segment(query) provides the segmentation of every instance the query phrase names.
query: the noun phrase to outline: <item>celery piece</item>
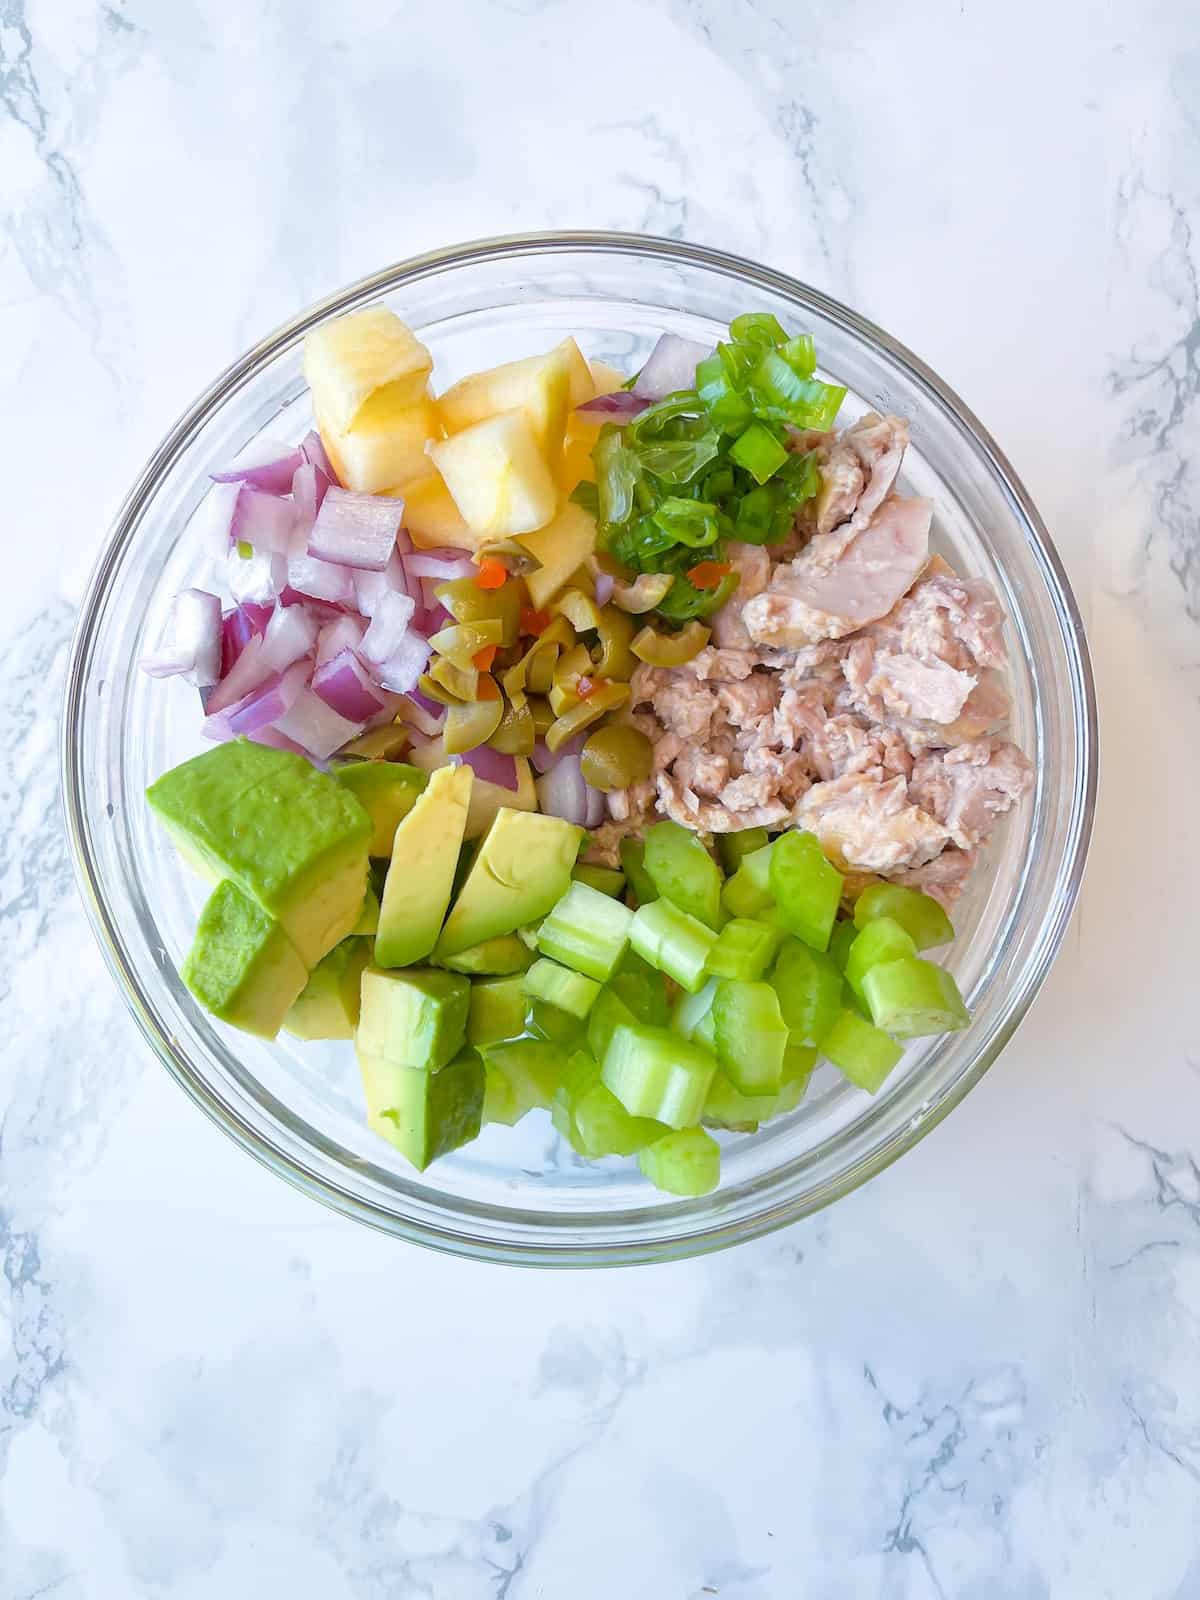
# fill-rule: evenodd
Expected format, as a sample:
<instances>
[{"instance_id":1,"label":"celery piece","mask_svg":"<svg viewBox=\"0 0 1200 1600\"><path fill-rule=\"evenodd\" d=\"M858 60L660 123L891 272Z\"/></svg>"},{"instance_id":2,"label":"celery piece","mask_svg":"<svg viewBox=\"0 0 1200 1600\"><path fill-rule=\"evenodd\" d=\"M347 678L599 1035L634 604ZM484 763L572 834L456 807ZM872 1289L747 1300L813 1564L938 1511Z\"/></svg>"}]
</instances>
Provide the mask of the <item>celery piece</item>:
<instances>
[{"instance_id":1,"label":"celery piece","mask_svg":"<svg viewBox=\"0 0 1200 1600\"><path fill-rule=\"evenodd\" d=\"M499 1041L519 1038L525 1031L529 1003L521 975L480 980L471 986L467 1027L467 1042L479 1048Z\"/></svg>"},{"instance_id":2,"label":"celery piece","mask_svg":"<svg viewBox=\"0 0 1200 1600\"><path fill-rule=\"evenodd\" d=\"M822 1043L822 1053L855 1085L874 1094L903 1055L902 1048L887 1034L848 1009L843 1009Z\"/></svg>"},{"instance_id":3,"label":"celery piece","mask_svg":"<svg viewBox=\"0 0 1200 1600\"><path fill-rule=\"evenodd\" d=\"M556 1005L548 1004L540 999L530 997L531 1001L528 1022L529 1031L535 1036L559 1046L562 1051L567 1052L580 1047L585 1030L584 1022Z\"/></svg>"},{"instance_id":4,"label":"celery piece","mask_svg":"<svg viewBox=\"0 0 1200 1600\"><path fill-rule=\"evenodd\" d=\"M482 1116L482 1123L496 1123L513 1126L529 1108L520 1103L513 1085L509 1078L499 1067L485 1060L485 1083Z\"/></svg>"},{"instance_id":5,"label":"celery piece","mask_svg":"<svg viewBox=\"0 0 1200 1600\"><path fill-rule=\"evenodd\" d=\"M718 1186L720 1175L720 1150L715 1140L701 1128L688 1128L668 1135L643 1149L638 1158L643 1175L656 1187L665 1192L685 1197L698 1197L711 1192Z\"/></svg>"},{"instance_id":6,"label":"celery piece","mask_svg":"<svg viewBox=\"0 0 1200 1600\"><path fill-rule=\"evenodd\" d=\"M717 835L716 841L718 850L725 872L730 875L736 872L744 857L767 846L769 842L769 834L765 827L755 827Z\"/></svg>"},{"instance_id":7,"label":"celery piece","mask_svg":"<svg viewBox=\"0 0 1200 1600\"><path fill-rule=\"evenodd\" d=\"M784 1115L801 1103L806 1093L817 1063L817 1051L814 1046L789 1044L784 1055L780 1089L776 1099L774 1115Z\"/></svg>"},{"instance_id":8,"label":"celery piece","mask_svg":"<svg viewBox=\"0 0 1200 1600\"><path fill-rule=\"evenodd\" d=\"M669 1030L638 1024L620 1024L614 1029L605 1052L601 1079L632 1116L652 1118L676 1129L698 1124L716 1066L714 1058L706 1051Z\"/></svg>"},{"instance_id":9,"label":"celery piece","mask_svg":"<svg viewBox=\"0 0 1200 1600\"><path fill-rule=\"evenodd\" d=\"M636 953L653 966L664 972L690 993L696 993L706 980L706 960L718 937L706 925L663 898L646 905L642 905L633 917L630 933L630 940Z\"/></svg>"},{"instance_id":10,"label":"celery piece","mask_svg":"<svg viewBox=\"0 0 1200 1600\"><path fill-rule=\"evenodd\" d=\"M815 949L823 951L827 949L839 908L844 879L826 857L816 836L802 831L790 831L775 841L770 862L770 889L789 930Z\"/></svg>"},{"instance_id":11,"label":"celery piece","mask_svg":"<svg viewBox=\"0 0 1200 1600\"><path fill-rule=\"evenodd\" d=\"M742 859L737 871L726 881L722 893L722 906L731 917L754 918L771 906L773 899L770 876L770 865L775 846L773 842L747 854Z\"/></svg>"},{"instance_id":12,"label":"celery piece","mask_svg":"<svg viewBox=\"0 0 1200 1600\"><path fill-rule=\"evenodd\" d=\"M753 1132L776 1113L779 1096L774 1093L763 1095L746 1095L739 1090L725 1072L719 1068L712 1081L703 1111L703 1121L706 1126L737 1132Z\"/></svg>"},{"instance_id":13,"label":"celery piece","mask_svg":"<svg viewBox=\"0 0 1200 1600\"><path fill-rule=\"evenodd\" d=\"M667 820L653 825L646 831L644 865L660 896L714 930L720 925L722 875L718 866L695 834L672 821Z\"/></svg>"},{"instance_id":14,"label":"celery piece","mask_svg":"<svg viewBox=\"0 0 1200 1600\"><path fill-rule=\"evenodd\" d=\"M747 1095L764 1095L776 1093L780 1087L784 1054L788 1041L788 1032L775 990L766 982L743 982L725 979L718 984L712 1007L718 1062L737 1089Z\"/></svg>"},{"instance_id":15,"label":"celery piece","mask_svg":"<svg viewBox=\"0 0 1200 1600\"><path fill-rule=\"evenodd\" d=\"M864 999L863 981L867 972L875 966L905 957L916 956L916 944L900 924L887 917L881 917L865 925L849 946L844 971L845 981L860 1000Z\"/></svg>"},{"instance_id":16,"label":"celery piece","mask_svg":"<svg viewBox=\"0 0 1200 1600\"><path fill-rule=\"evenodd\" d=\"M521 1112L536 1108L549 1108L562 1075L562 1053L557 1045L547 1040L523 1039L515 1041L495 1043L484 1047L482 1051L486 1067L498 1069L508 1081Z\"/></svg>"},{"instance_id":17,"label":"celery piece","mask_svg":"<svg viewBox=\"0 0 1200 1600\"><path fill-rule=\"evenodd\" d=\"M843 982L839 969L829 955L814 951L797 939L789 939L781 949L770 978L778 996L785 1023L794 1042L819 1045L825 1033L835 1020L841 1006Z\"/></svg>"},{"instance_id":18,"label":"celery piece","mask_svg":"<svg viewBox=\"0 0 1200 1600\"><path fill-rule=\"evenodd\" d=\"M693 1039L704 1018L709 1015L719 982L713 977L695 994L685 994L679 999L671 1019L671 1027L686 1039Z\"/></svg>"},{"instance_id":19,"label":"celery piece","mask_svg":"<svg viewBox=\"0 0 1200 1600\"><path fill-rule=\"evenodd\" d=\"M588 1047L599 1062L603 1060L613 1032L619 1025L626 1024L633 1025L642 1020L610 986L603 986L588 1017L587 1037Z\"/></svg>"},{"instance_id":20,"label":"celery piece","mask_svg":"<svg viewBox=\"0 0 1200 1600\"><path fill-rule=\"evenodd\" d=\"M715 1022L713 1010L711 1006L695 1024L692 1034L692 1041L706 1049L715 1056L716 1052L716 1037Z\"/></svg>"},{"instance_id":21,"label":"celery piece","mask_svg":"<svg viewBox=\"0 0 1200 1600\"><path fill-rule=\"evenodd\" d=\"M840 970L844 972L852 944L857 936L858 930L852 921L842 920L836 924L831 935L828 952Z\"/></svg>"},{"instance_id":22,"label":"celery piece","mask_svg":"<svg viewBox=\"0 0 1200 1600\"><path fill-rule=\"evenodd\" d=\"M782 930L749 919L733 918L722 929L707 962L708 970L713 976L751 981L761 977L774 958L785 935Z\"/></svg>"},{"instance_id":23,"label":"celery piece","mask_svg":"<svg viewBox=\"0 0 1200 1600\"><path fill-rule=\"evenodd\" d=\"M585 1051L577 1051L568 1060L554 1094L551 1109L551 1120L557 1132L564 1137L576 1152L587 1157L589 1153L582 1139L575 1114L577 1104L592 1088L601 1087L599 1080L600 1068L594 1058Z\"/></svg>"},{"instance_id":24,"label":"celery piece","mask_svg":"<svg viewBox=\"0 0 1200 1600\"><path fill-rule=\"evenodd\" d=\"M627 838L620 841L619 850L621 862L629 887L640 906L650 903L658 898L658 891L644 864L644 845L641 839Z\"/></svg>"},{"instance_id":25,"label":"celery piece","mask_svg":"<svg viewBox=\"0 0 1200 1600\"><path fill-rule=\"evenodd\" d=\"M534 962L524 976L526 991L531 996L581 1019L588 1015L601 988L596 981L546 958L541 958Z\"/></svg>"},{"instance_id":26,"label":"celery piece","mask_svg":"<svg viewBox=\"0 0 1200 1600\"><path fill-rule=\"evenodd\" d=\"M624 1002L637 1020L656 1026L666 1026L671 1018L665 976L630 948L626 953L607 987Z\"/></svg>"},{"instance_id":27,"label":"celery piece","mask_svg":"<svg viewBox=\"0 0 1200 1600\"><path fill-rule=\"evenodd\" d=\"M870 968L862 980L863 996L875 1025L901 1038L911 1038L959 1030L968 1024L970 1017L955 980L944 968L928 960L911 955Z\"/></svg>"},{"instance_id":28,"label":"celery piece","mask_svg":"<svg viewBox=\"0 0 1200 1600\"><path fill-rule=\"evenodd\" d=\"M951 941L954 936L953 926L944 908L930 896L901 885L881 882L867 886L859 896L854 907L854 922L860 930L878 918L887 917L900 924L913 940L918 950L928 949Z\"/></svg>"},{"instance_id":29,"label":"celery piece","mask_svg":"<svg viewBox=\"0 0 1200 1600\"><path fill-rule=\"evenodd\" d=\"M543 921L539 929L538 943L539 951L601 983L612 976L627 946L633 914L621 903L576 880Z\"/></svg>"},{"instance_id":30,"label":"celery piece","mask_svg":"<svg viewBox=\"0 0 1200 1600\"><path fill-rule=\"evenodd\" d=\"M594 1159L609 1155L631 1156L669 1132L664 1124L650 1118L631 1115L607 1086L599 1080L597 1067L597 1080L574 1096L571 1107L576 1135L583 1153Z\"/></svg>"},{"instance_id":31,"label":"celery piece","mask_svg":"<svg viewBox=\"0 0 1200 1600\"><path fill-rule=\"evenodd\" d=\"M625 884L625 874L616 869L582 863L578 863L573 870L572 878L610 897L620 896Z\"/></svg>"}]
</instances>

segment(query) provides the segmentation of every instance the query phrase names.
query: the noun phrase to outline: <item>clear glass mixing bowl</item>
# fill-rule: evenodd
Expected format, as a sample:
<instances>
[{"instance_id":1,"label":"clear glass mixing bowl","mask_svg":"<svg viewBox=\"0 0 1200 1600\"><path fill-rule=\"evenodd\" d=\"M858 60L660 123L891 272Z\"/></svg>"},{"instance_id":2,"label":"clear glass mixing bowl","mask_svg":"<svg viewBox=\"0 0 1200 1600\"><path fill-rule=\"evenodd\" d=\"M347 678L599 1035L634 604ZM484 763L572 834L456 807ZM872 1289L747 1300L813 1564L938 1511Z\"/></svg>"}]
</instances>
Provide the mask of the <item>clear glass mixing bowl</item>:
<instances>
[{"instance_id":1,"label":"clear glass mixing bowl","mask_svg":"<svg viewBox=\"0 0 1200 1600\"><path fill-rule=\"evenodd\" d=\"M853 312L782 274L703 247L639 236L558 233L482 241L412 259L346 289L272 334L224 373L171 430L121 507L83 604L69 672L63 744L65 806L81 886L108 961L147 1039L190 1096L243 1147L308 1194L381 1229L428 1246L491 1260L572 1267L659 1260L734 1244L815 1211L880 1171L946 1115L995 1059L1029 1006L1059 946L1078 889L1092 820L1096 777L1095 698L1078 611L1044 525L1006 460L972 414L916 357ZM849 387L844 419L874 406L906 415L913 430L902 486L936 502L935 545L962 572L990 579L1010 617L1014 736L1036 761L1037 789L995 840L958 915L952 966L975 1014L966 1032L916 1045L874 1099L823 1067L799 1110L752 1136L723 1136L723 1183L713 1196L681 1201L653 1191L631 1161L580 1162L537 1112L515 1129L487 1128L479 1141L418 1176L366 1128L351 1046L261 1042L212 1022L177 976L205 892L153 821L143 798L148 782L201 747L196 691L178 681L151 681L135 665L156 638L172 593L211 576L187 525L208 487L207 473L260 431L298 439L312 422L301 370L301 339L314 324L381 298L392 304L434 353L439 383L575 335L585 352L631 371L664 329L711 342L735 314L756 308L815 335L824 374Z\"/></svg>"}]
</instances>

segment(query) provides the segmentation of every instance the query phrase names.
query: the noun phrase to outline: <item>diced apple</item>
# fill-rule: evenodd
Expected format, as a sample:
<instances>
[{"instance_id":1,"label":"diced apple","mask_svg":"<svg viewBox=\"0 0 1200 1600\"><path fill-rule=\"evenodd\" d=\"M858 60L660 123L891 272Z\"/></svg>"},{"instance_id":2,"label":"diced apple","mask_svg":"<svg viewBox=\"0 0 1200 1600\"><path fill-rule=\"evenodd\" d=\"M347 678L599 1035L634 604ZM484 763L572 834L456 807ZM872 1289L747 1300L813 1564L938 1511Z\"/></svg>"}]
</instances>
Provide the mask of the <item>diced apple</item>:
<instances>
[{"instance_id":1,"label":"diced apple","mask_svg":"<svg viewBox=\"0 0 1200 1600\"><path fill-rule=\"evenodd\" d=\"M577 425L573 417L568 423L562 456L556 474L560 489L564 495L569 495L580 481L595 482L595 475L592 454L599 430L587 424Z\"/></svg>"},{"instance_id":2,"label":"diced apple","mask_svg":"<svg viewBox=\"0 0 1200 1600\"><path fill-rule=\"evenodd\" d=\"M522 536L520 542L542 562L541 567L527 576L526 581L531 603L536 608L542 608L554 598L593 551L596 534L596 521L591 513L573 502L567 502L553 521L535 532Z\"/></svg>"},{"instance_id":3,"label":"diced apple","mask_svg":"<svg viewBox=\"0 0 1200 1600\"><path fill-rule=\"evenodd\" d=\"M467 525L480 537L501 538L524 534L545 526L554 515L557 503L557 488L524 410L510 410L482 420L429 447L429 453Z\"/></svg>"},{"instance_id":4,"label":"diced apple","mask_svg":"<svg viewBox=\"0 0 1200 1600\"><path fill-rule=\"evenodd\" d=\"M439 404L448 434L453 435L488 418L518 410L525 414L538 447L550 465L555 464L561 450L568 407L571 363L565 342L542 355L521 359L464 378L441 395Z\"/></svg>"},{"instance_id":5,"label":"diced apple","mask_svg":"<svg viewBox=\"0 0 1200 1600\"><path fill-rule=\"evenodd\" d=\"M589 363L590 371L594 386L595 397L615 392L623 387L628 375L622 373L617 369L600 360L594 360Z\"/></svg>"},{"instance_id":6,"label":"diced apple","mask_svg":"<svg viewBox=\"0 0 1200 1600\"><path fill-rule=\"evenodd\" d=\"M571 410L596 396L597 391L591 369L573 337L567 336L558 348L564 352L568 366L568 406Z\"/></svg>"},{"instance_id":7,"label":"diced apple","mask_svg":"<svg viewBox=\"0 0 1200 1600\"><path fill-rule=\"evenodd\" d=\"M339 434L418 404L424 393L433 362L429 352L395 313L378 304L321 325L306 336L304 350L304 372L313 395L314 410Z\"/></svg>"},{"instance_id":8,"label":"diced apple","mask_svg":"<svg viewBox=\"0 0 1200 1600\"><path fill-rule=\"evenodd\" d=\"M436 403L427 393L414 405L387 416L358 424L348 432L337 431L323 416L318 415L318 426L332 465L346 488L365 493L379 493L414 480L432 475L434 470L425 449L427 440L442 438L443 432Z\"/></svg>"},{"instance_id":9,"label":"diced apple","mask_svg":"<svg viewBox=\"0 0 1200 1600\"><path fill-rule=\"evenodd\" d=\"M429 461L429 474L387 492L404 500L403 526L417 548L432 549L450 546L473 550L486 540L486 536L476 534L466 524L442 478Z\"/></svg>"}]
</instances>

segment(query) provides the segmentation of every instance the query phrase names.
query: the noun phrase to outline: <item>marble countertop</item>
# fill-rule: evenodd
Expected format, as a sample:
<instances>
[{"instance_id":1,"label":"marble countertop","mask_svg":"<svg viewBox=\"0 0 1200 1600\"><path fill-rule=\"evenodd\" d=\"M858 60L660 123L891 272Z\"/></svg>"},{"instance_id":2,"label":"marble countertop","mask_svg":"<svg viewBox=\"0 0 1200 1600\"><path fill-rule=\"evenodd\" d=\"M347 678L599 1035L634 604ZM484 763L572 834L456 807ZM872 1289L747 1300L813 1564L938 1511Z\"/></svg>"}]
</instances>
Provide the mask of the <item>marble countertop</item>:
<instances>
[{"instance_id":1,"label":"marble countertop","mask_svg":"<svg viewBox=\"0 0 1200 1600\"><path fill-rule=\"evenodd\" d=\"M6 601L0 626L0 1039L0 1597L353 1600L886 1600L1195 1600L1200 1591L1200 1045L1195 1006L1200 819L1200 45L1186 5L854 0L826 9L780 0L237 0L5 0L0 6L0 405L6 446ZM495 232L571 225L636 229L714 243L766 260L850 302L923 354L991 427L1042 507L1075 583L1095 650L1106 758L1092 866L1064 952L1017 1040L960 1109L889 1173L814 1220L713 1259L592 1275L496 1270L404 1247L331 1215L265 1173L201 1118L151 1057L101 966L74 889L56 796L55 724L72 615L108 516L169 420L251 339L343 282L433 244Z\"/></svg>"}]
</instances>

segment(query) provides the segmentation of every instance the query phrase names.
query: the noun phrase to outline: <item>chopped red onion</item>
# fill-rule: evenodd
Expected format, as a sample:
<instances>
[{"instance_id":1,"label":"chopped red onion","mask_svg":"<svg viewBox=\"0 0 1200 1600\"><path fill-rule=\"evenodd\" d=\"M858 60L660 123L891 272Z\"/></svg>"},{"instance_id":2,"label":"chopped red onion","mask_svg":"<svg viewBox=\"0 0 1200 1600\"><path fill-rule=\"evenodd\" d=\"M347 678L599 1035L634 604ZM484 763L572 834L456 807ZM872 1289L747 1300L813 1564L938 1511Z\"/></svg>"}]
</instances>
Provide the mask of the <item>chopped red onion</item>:
<instances>
[{"instance_id":1,"label":"chopped red onion","mask_svg":"<svg viewBox=\"0 0 1200 1600\"><path fill-rule=\"evenodd\" d=\"M384 661L371 667L372 674L383 687L401 695L409 694L415 689L420 677L426 671L431 653L431 646L419 633L409 631L396 650Z\"/></svg>"},{"instance_id":2,"label":"chopped red onion","mask_svg":"<svg viewBox=\"0 0 1200 1600\"><path fill-rule=\"evenodd\" d=\"M536 788L540 808L544 813L557 816L569 822L584 826L588 808L587 786L583 778L578 756L569 756L559 760L536 781Z\"/></svg>"},{"instance_id":3,"label":"chopped red onion","mask_svg":"<svg viewBox=\"0 0 1200 1600\"><path fill-rule=\"evenodd\" d=\"M322 626L317 640L316 655L316 667L322 666L344 650L358 650L366 627L359 616L342 614L335 620L327 622Z\"/></svg>"},{"instance_id":4,"label":"chopped red onion","mask_svg":"<svg viewBox=\"0 0 1200 1600\"><path fill-rule=\"evenodd\" d=\"M611 601L615 587L615 580L614 576L602 570L597 570L594 579L594 591L595 601L598 606L603 607Z\"/></svg>"},{"instance_id":5,"label":"chopped red onion","mask_svg":"<svg viewBox=\"0 0 1200 1600\"><path fill-rule=\"evenodd\" d=\"M261 661L275 672L282 672L293 663L310 654L316 645L319 629L318 620L302 605L277 606L271 616L264 634Z\"/></svg>"},{"instance_id":6,"label":"chopped red onion","mask_svg":"<svg viewBox=\"0 0 1200 1600\"><path fill-rule=\"evenodd\" d=\"M305 458L300 449L262 436L250 442L226 468L210 473L211 478L218 483L239 482L271 494L284 495L290 490L293 476Z\"/></svg>"},{"instance_id":7,"label":"chopped red onion","mask_svg":"<svg viewBox=\"0 0 1200 1600\"><path fill-rule=\"evenodd\" d=\"M379 596L374 614L358 648L364 660L378 665L392 656L399 648L407 633L415 611L415 604L409 596L391 592Z\"/></svg>"},{"instance_id":8,"label":"chopped red onion","mask_svg":"<svg viewBox=\"0 0 1200 1600\"><path fill-rule=\"evenodd\" d=\"M142 658L141 668L154 678L185 674L192 683L203 689L218 683L221 674L223 629L220 599L209 592L188 587L175 595L158 649Z\"/></svg>"},{"instance_id":9,"label":"chopped red onion","mask_svg":"<svg viewBox=\"0 0 1200 1600\"><path fill-rule=\"evenodd\" d=\"M422 578L443 582L472 577L478 573L478 567L460 550L444 547L434 550L415 551L404 556L404 565L410 581Z\"/></svg>"},{"instance_id":10,"label":"chopped red onion","mask_svg":"<svg viewBox=\"0 0 1200 1600\"><path fill-rule=\"evenodd\" d=\"M254 604L267 607L273 606L288 581L288 562L280 555L261 552L244 559L235 548L228 552L226 563L226 579L233 601L239 605Z\"/></svg>"},{"instance_id":11,"label":"chopped red onion","mask_svg":"<svg viewBox=\"0 0 1200 1600\"><path fill-rule=\"evenodd\" d=\"M247 735L251 741L275 748L308 760L312 759L307 751L273 726L268 725ZM316 763L323 766L325 763Z\"/></svg>"},{"instance_id":12,"label":"chopped red onion","mask_svg":"<svg viewBox=\"0 0 1200 1600\"><path fill-rule=\"evenodd\" d=\"M331 463L319 433L311 429L302 441L299 448L306 462L317 468L329 482L339 485L340 481Z\"/></svg>"},{"instance_id":13,"label":"chopped red onion","mask_svg":"<svg viewBox=\"0 0 1200 1600\"><path fill-rule=\"evenodd\" d=\"M534 770L540 774L548 772L564 758L575 757L581 753L586 739L585 735L580 734L562 744L558 751L552 753L541 738L535 742L530 757Z\"/></svg>"},{"instance_id":14,"label":"chopped red onion","mask_svg":"<svg viewBox=\"0 0 1200 1600\"><path fill-rule=\"evenodd\" d=\"M510 755L503 754L486 745L480 745L465 753L458 759L471 767L480 779L515 793L519 787L515 758Z\"/></svg>"},{"instance_id":15,"label":"chopped red onion","mask_svg":"<svg viewBox=\"0 0 1200 1600\"><path fill-rule=\"evenodd\" d=\"M434 738L440 734L447 708L413 688L401 702L398 712L404 722L427 738Z\"/></svg>"},{"instance_id":16,"label":"chopped red onion","mask_svg":"<svg viewBox=\"0 0 1200 1600\"><path fill-rule=\"evenodd\" d=\"M357 602L357 610L364 616L369 618L373 616L379 596L388 591L403 594L409 593L403 562L399 550L393 550L383 571L355 570L353 577Z\"/></svg>"},{"instance_id":17,"label":"chopped red onion","mask_svg":"<svg viewBox=\"0 0 1200 1600\"><path fill-rule=\"evenodd\" d=\"M235 607L222 618L222 641L221 678L225 678L252 637L264 633L274 608L251 604Z\"/></svg>"},{"instance_id":18,"label":"chopped red onion","mask_svg":"<svg viewBox=\"0 0 1200 1600\"><path fill-rule=\"evenodd\" d=\"M601 416L619 426L648 408L651 403L650 399L624 389L589 400L575 409L582 414Z\"/></svg>"},{"instance_id":19,"label":"chopped red onion","mask_svg":"<svg viewBox=\"0 0 1200 1600\"><path fill-rule=\"evenodd\" d=\"M307 461L297 469L292 482L292 493L294 508L294 523L289 550L292 554L306 554L309 539L324 497L331 484L331 479L316 465Z\"/></svg>"},{"instance_id":20,"label":"chopped red onion","mask_svg":"<svg viewBox=\"0 0 1200 1600\"><path fill-rule=\"evenodd\" d=\"M214 560L224 561L230 548L232 523L242 487L238 482L213 484L195 511L188 528L188 538Z\"/></svg>"},{"instance_id":21,"label":"chopped red onion","mask_svg":"<svg viewBox=\"0 0 1200 1600\"><path fill-rule=\"evenodd\" d=\"M306 661L294 663L285 673L271 673L238 699L216 707L216 695L210 700L207 714L201 730L205 737L219 742L241 735L248 736L267 726L276 724L292 706L305 687L309 669Z\"/></svg>"},{"instance_id":22,"label":"chopped red onion","mask_svg":"<svg viewBox=\"0 0 1200 1600\"><path fill-rule=\"evenodd\" d=\"M227 709L245 697L273 675L272 670L262 662L263 635L255 635L250 638L229 672L215 687L205 707L207 715L211 717Z\"/></svg>"},{"instance_id":23,"label":"chopped red onion","mask_svg":"<svg viewBox=\"0 0 1200 1600\"><path fill-rule=\"evenodd\" d=\"M587 785L585 780L587 800L584 826L590 829L598 826L605 820L606 810L604 792Z\"/></svg>"},{"instance_id":24,"label":"chopped red onion","mask_svg":"<svg viewBox=\"0 0 1200 1600\"><path fill-rule=\"evenodd\" d=\"M288 557L287 566L287 585L300 594L335 605L353 607L355 595L352 572L350 568L309 555Z\"/></svg>"},{"instance_id":25,"label":"chopped red onion","mask_svg":"<svg viewBox=\"0 0 1200 1600\"><path fill-rule=\"evenodd\" d=\"M351 649L344 649L333 658L317 668L312 679L312 691L333 710L348 721L366 723L383 709L384 702L368 679L364 669Z\"/></svg>"},{"instance_id":26,"label":"chopped red onion","mask_svg":"<svg viewBox=\"0 0 1200 1600\"><path fill-rule=\"evenodd\" d=\"M309 554L319 559L358 569L383 571L395 546L401 513L401 503L394 498L358 493L331 486L323 498L308 543Z\"/></svg>"},{"instance_id":27,"label":"chopped red onion","mask_svg":"<svg viewBox=\"0 0 1200 1600\"><path fill-rule=\"evenodd\" d=\"M633 386L632 395L654 402L674 392L695 388L696 366L713 353L712 347L666 332L659 339Z\"/></svg>"},{"instance_id":28,"label":"chopped red onion","mask_svg":"<svg viewBox=\"0 0 1200 1600\"><path fill-rule=\"evenodd\" d=\"M342 717L309 688L302 688L293 705L275 724L277 731L298 744L308 753L319 760L325 760L362 731L364 723Z\"/></svg>"},{"instance_id":29,"label":"chopped red onion","mask_svg":"<svg viewBox=\"0 0 1200 1600\"><path fill-rule=\"evenodd\" d=\"M230 529L231 540L248 542L256 551L284 555L288 554L297 510L291 500L244 484L240 489Z\"/></svg>"}]
</instances>

